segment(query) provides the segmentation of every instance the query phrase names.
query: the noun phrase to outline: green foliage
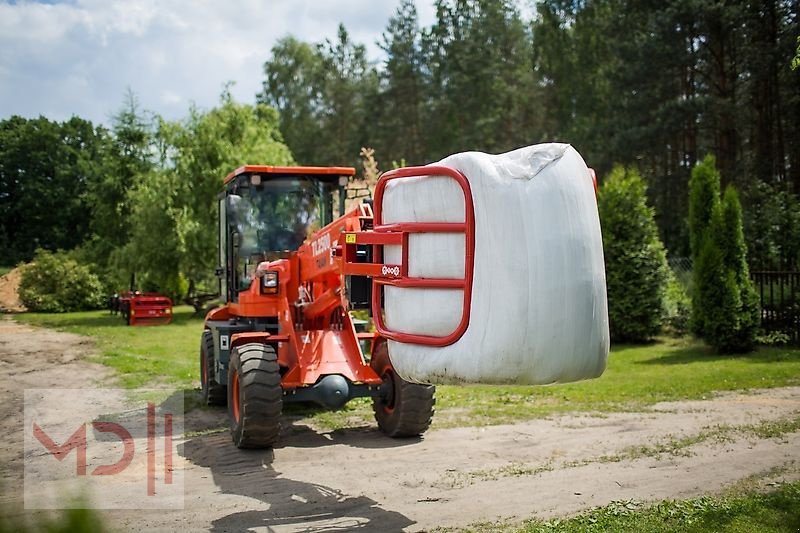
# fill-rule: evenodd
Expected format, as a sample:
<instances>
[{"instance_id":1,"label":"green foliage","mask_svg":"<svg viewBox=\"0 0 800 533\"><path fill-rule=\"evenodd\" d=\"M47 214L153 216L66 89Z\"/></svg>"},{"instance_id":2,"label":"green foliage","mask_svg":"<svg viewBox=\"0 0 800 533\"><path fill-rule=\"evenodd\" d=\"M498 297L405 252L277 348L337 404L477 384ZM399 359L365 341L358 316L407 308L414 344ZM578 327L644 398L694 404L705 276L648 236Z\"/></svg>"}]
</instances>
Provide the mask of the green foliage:
<instances>
[{"instance_id":1,"label":"green foliage","mask_svg":"<svg viewBox=\"0 0 800 533\"><path fill-rule=\"evenodd\" d=\"M639 346L613 345L607 369L600 379L543 387L517 386L437 386L437 414L434 420L435 427L493 425L544 417L559 413L584 411L599 412L642 411L659 402L704 398L715 392L800 385L800 349L788 347L766 347L742 356L713 355L704 344L688 339L670 340ZM174 320L168 327L134 328L125 325L119 316L112 316L105 311L58 314L39 314L29 313L14 315L15 320L39 326L55 328L90 336L96 341L99 349L97 361L116 369L122 386L132 388L159 383L189 389L196 387L199 380L197 353L202 318L194 316L191 307L182 306L175 309ZM373 420L369 400L348 403L348 410L339 412L313 412L313 422L328 429Z\"/></svg>"},{"instance_id":2,"label":"green foliage","mask_svg":"<svg viewBox=\"0 0 800 533\"><path fill-rule=\"evenodd\" d=\"M92 207L90 226L91 234L81 246L81 256L87 261L95 264L102 273L112 292L126 285L130 273L111 261L116 251L129 241L131 229L130 218L134 200L130 195L141 179L155 168L154 143L155 139L154 120L141 110L135 94L129 89L121 108L112 118L112 130L113 136L112 151L106 159L96 162L103 167L100 175L88 185L87 200Z\"/></svg>"},{"instance_id":3,"label":"green foliage","mask_svg":"<svg viewBox=\"0 0 800 533\"><path fill-rule=\"evenodd\" d=\"M735 315L738 322L733 337L720 345L724 351L746 352L752 349L759 324L759 309L758 296L751 280L746 257L747 253L747 247L744 238L742 218L742 209L734 186L728 186L725 191L722 200L720 221L721 225L715 232L719 237L720 246L725 264L733 276L738 298L738 304Z\"/></svg>"},{"instance_id":4,"label":"green foliage","mask_svg":"<svg viewBox=\"0 0 800 533\"><path fill-rule=\"evenodd\" d=\"M737 311L741 307L735 276L725 265L722 251L712 236L706 235L695 266L695 293L693 297L693 305L696 310L693 314L694 329L701 332L703 338L725 354L729 348L729 340L735 337L739 328L739 317ZM719 227L715 222L711 227ZM720 220L717 215L714 220Z\"/></svg>"},{"instance_id":5,"label":"green foliage","mask_svg":"<svg viewBox=\"0 0 800 533\"><path fill-rule=\"evenodd\" d=\"M22 304L31 311L52 312L56 313L99 308L104 304L104 294L102 285L96 275L87 267L78 263L63 252L52 253L41 249L36 251L33 262L22 267L19 294Z\"/></svg>"},{"instance_id":6,"label":"green foliage","mask_svg":"<svg viewBox=\"0 0 800 533\"><path fill-rule=\"evenodd\" d=\"M647 505L633 500L615 501L606 506L593 509L574 517L543 522L538 520L528 523L519 533L621 532L642 533L667 533L678 531L695 533L712 532L718 533L781 532L792 532L800 528L800 515L796 512L800 504L800 483L783 483L773 491L766 493L756 491L741 495L715 498L707 496L683 501L666 500L653 505Z\"/></svg>"},{"instance_id":7,"label":"green foliage","mask_svg":"<svg viewBox=\"0 0 800 533\"><path fill-rule=\"evenodd\" d=\"M430 72L427 83L430 98L426 115L425 128L429 160L435 160L450 154L467 150L502 151L517 147L545 135L537 118L541 115L541 109L535 105L539 92L530 51L530 28L522 19L517 3L509 0L496 1L490 0L465 1L461 0L436 0L436 20L423 37L422 44L426 65ZM393 160L408 156L403 153L383 154L381 146L375 145L381 159Z\"/></svg>"},{"instance_id":8,"label":"green foliage","mask_svg":"<svg viewBox=\"0 0 800 533\"><path fill-rule=\"evenodd\" d=\"M654 210L646 205L645 184L637 171L616 167L604 182L598 193L598 204L603 234L611 336L614 341L644 341L658 333L664 311L665 294L669 272L663 247L659 239L654 219Z\"/></svg>"},{"instance_id":9,"label":"green foliage","mask_svg":"<svg viewBox=\"0 0 800 533\"><path fill-rule=\"evenodd\" d=\"M771 332L763 335L756 336L756 342L761 345L768 346L784 346L788 345L791 340L789 336L783 333L779 332Z\"/></svg>"},{"instance_id":10,"label":"green foliage","mask_svg":"<svg viewBox=\"0 0 800 533\"><path fill-rule=\"evenodd\" d=\"M425 145L424 116L428 79L424 70L426 58L422 48L422 35L418 22L417 10L412 0L401 0L395 15L391 18L379 44L386 55L383 69L380 73L381 87L372 118L381 127L375 128L373 144L377 145L384 156L400 155L415 164L425 162ZM404 134L398 135L399 130Z\"/></svg>"},{"instance_id":11,"label":"green foliage","mask_svg":"<svg viewBox=\"0 0 800 533\"><path fill-rule=\"evenodd\" d=\"M717 291L722 291L725 281L720 253L714 241L714 236L707 239L714 215L720 210L719 203L720 177L716 167L715 158L710 154L694 167L689 184L689 215L688 222L693 265L693 271L691 329L697 334L702 336L705 332L705 327L708 321L707 309L714 306L718 299L713 297Z\"/></svg>"},{"instance_id":12,"label":"green foliage","mask_svg":"<svg viewBox=\"0 0 800 533\"><path fill-rule=\"evenodd\" d=\"M746 205L752 206L750 216L745 216L744 220L746 241L748 245L748 256L755 270L791 270L800 267L800 199L797 195L787 192L783 186L756 182L743 192L743 198Z\"/></svg>"},{"instance_id":13,"label":"green foliage","mask_svg":"<svg viewBox=\"0 0 800 533\"><path fill-rule=\"evenodd\" d=\"M691 315L691 300L686 291L675 275L673 271L669 270L664 299L664 315L662 321L662 325L665 332L675 336L683 335L689 332Z\"/></svg>"},{"instance_id":14,"label":"green foliage","mask_svg":"<svg viewBox=\"0 0 800 533\"><path fill-rule=\"evenodd\" d=\"M42 117L31 119L14 116L0 122L0 257L6 264L30 260L37 248L54 249L72 249L83 241L88 233L92 205L85 195L91 183L103 173L102 163L110 152L111 145L109 132L75 116L61 124Z\"/></svg>"},{"instance_id":15,"label":"green foliage","mask_svg":"<svg viewBox=\"0 0 800 533\"><path fill-rule=\"evenodd\" d=\"M219 107L206 112L192 108L188 119L182 122L161 122L155 137L162 151L162 160L156 169L138 176L136 184L129 193L132 208L130 216L130 236L128 242L114 253L114 263L125 273L136 272L139 286L159 290L176 299L185 297L189 289L215 291L213 273L217 263L217 195L221 191L223 178L234 169L245 164L291 165L293 160L278 131L278 116L274 110L264 105L251 106L235 102L226 88L222 95Z\"/></svg>"},{"instance_id":16,"label":"green foliage","mask_svg":"<svg viewBox=\"0 0 800 533\"><path fill-rule=\"evenodd\" d=\"M693 256L695 261L692 306L693 330L702 336L713 346L723 352L745 352L752 349L759 320L759 311L756 293L752 285L746 260L746 247L742 225L741 206L736 192L730 185L726 190L721 203L719 196L720 174L716 171L714 157L708 156L693 170L690 185L690 228Z\"/></svg>"},{"instance_id":17,"label":"green foliage","mask_svg":"<svg viewBox=\"0 0 800 533\"><path fill-rule=\"evenodd\" d=\"M689 211L688 220L690 240L693 261L698 261L705 236L710 226L715 211L718 207L720 191L720 176L716 166L716 158L710 154L694 167L689 184L690 189L689 196Z\"/></svg>"},{"instance_id":18,"label":"green foliage","mask_svg":"<svg viewBox=\"0 0 800 533\"><path fill-rule=\"evenodd\" d=\"M359 149L367 144L366 128L374 103L371 99L377 89L377 74L367 61L365 45L353 43L346 29L340 23L335 41L328 40L313 45L298 41L292 37L283 38L273 47L271 57L264 65L266 78L256 101L276 109L280 112L280 130L298 161L305 165L357 165Z\"/></svg>"},{"instance_id":19,"label":"green foliage","mask_svg":"<svg viewBox=\"0 0 800 533\"><path fill-rule=\"evenodd\" d=\"M23 513L4 502L0 506L0 533L100 533L111 530L106 525L99 511L92 508L87 496L83 494L71 494L63 500L64 509L55 513Z\"/></svg>"}]
</instances>

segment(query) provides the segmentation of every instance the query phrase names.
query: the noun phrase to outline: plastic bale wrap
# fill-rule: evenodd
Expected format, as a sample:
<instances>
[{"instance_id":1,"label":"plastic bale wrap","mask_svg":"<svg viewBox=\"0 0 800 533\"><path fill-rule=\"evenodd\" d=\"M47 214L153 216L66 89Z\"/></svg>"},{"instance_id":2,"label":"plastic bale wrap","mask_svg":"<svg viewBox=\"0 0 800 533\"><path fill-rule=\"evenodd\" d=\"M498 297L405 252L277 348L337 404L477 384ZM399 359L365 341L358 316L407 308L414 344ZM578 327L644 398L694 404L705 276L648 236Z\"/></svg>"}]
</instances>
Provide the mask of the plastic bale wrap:
<instances>
[{"instance_id":1,"label":"plastic bale wrap","mask_svg":"<svg viewBox=\"0 0 800 533\"><path fill-rule=\"evenodd\" d=\"M407 380L424 383L496 383L541 384L570 382L599 376L605 369L609 347L608 316L601 232L592 177L583 159L569 144L539 144L498 155L470 152L449 156L437 164L454 168L466 176L471 188L475 218L475 252L469 326L459 340L445 347L436 347L389 341L389 354L395 370ZM382 223L419 222L465 222L465 198L460 186L451 178L422 176L394 180L388 183L382 202ZM405 288L386 286L384 296L385 324L391 331L444 337L454 331L463 317L463 289ZM464 234L420 233L409 236L408 269L409 277L464 278L466 242ZM401 263L400 246L385 246L384 257L386 264Z\"/></svg>"}]
</instances>

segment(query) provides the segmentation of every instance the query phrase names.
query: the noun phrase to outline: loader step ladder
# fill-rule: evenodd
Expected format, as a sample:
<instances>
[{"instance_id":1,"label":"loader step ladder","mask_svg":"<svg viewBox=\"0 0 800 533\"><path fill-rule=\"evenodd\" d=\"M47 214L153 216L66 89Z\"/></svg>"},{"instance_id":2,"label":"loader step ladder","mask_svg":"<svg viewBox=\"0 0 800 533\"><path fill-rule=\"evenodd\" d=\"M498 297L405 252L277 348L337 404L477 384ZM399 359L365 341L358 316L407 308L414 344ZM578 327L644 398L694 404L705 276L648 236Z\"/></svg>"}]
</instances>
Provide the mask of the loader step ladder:
<instances>
[{"instance_id":1,"label":"loader step ladder","mask_svg":"<svg viewBox=\"0 0 800 533\"><path fill-rule=\"evenodd\" d=\"M459 171L449 167L432 165L397 169L384 173L376 185L374 204L374 231L346 233L343 253L345 274L368 276L372 278L372 312L376 330L380 336L399 342L439 347L450 345L462 337L469 324L473 280L475 237L475 226L473 200L470 186L466 177ZM463 290L463 303L461 320L450 334L443 336L422 335L391 330L386 326L382 311L383 289L386 285L403 288L455 289ZM382 216L382 201L387 184L391 181L424 176L431 179L452 179L459 185L464 195L465 218L464 222L409 222L384 224ZM459 279L409 277L408 272L409 235L421 233L463 233L465 237L464 277ZM382 247L387 245L401 246L402 252L401 264L384 264ZM357 245L373 245L373 263L357 263Z\"/></svg>"}]
</instances>

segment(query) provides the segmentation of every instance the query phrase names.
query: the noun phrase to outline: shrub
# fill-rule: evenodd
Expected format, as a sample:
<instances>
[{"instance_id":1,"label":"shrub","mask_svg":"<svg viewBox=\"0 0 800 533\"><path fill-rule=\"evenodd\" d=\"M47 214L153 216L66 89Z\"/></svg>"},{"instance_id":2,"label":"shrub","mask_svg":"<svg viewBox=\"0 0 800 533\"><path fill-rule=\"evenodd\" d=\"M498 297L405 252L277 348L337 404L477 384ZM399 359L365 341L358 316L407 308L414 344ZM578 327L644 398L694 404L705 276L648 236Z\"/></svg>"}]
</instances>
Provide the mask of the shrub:
<instances>
[{"instance_id":1,"label":"shrub","mask_svg":"<svg viewBox=\"0 0 800 533\"><path fill-rule=\"evenodd\" d=\"M19 295L21 301L30 311L53 312L64 312L100 308L104 302L103 287L98 277L85 266L70 258L63 252L54 253L39 249L32 262L22 267Z\"/></svg>"},{"instance_id":2,"label":"shrub","mask_svg":"<svg viewBox=\"0 0 800 533\"><path fill-rule=\"evenodd\" d=\"M710 233L705 236L695 268L695 278L693 302L701 302L702 314L693 314L694 328L702 332L702 337L719 351L728 351L728 340L734 336L738 328L738 319L737 310L740 306L740 302L735 277L724 263L722 250Z\"/></svg>"},{"instance_id":3,"label":"shrub","mask_svg":"<svg viewBox=\"0 0 800 533\"><path fill-rule=\"evenodd\" d=\"M598 193L598 205L602 225L608 294L611 337L615 341L644 341L658 333L664 312L664 298L669 271L663 246L658 237L653 208L647 207L644 182L636 171L616 166Z\"/></svg>"},{"instance_id":4,"label":"shrub","mask_svg":"<svg viewBox=\"0 0 800 533\"><path fill-rule=\"evenodd\" d=\"M709 230L714 212L719 209L720 176L716 168L714 155L708 155L692 169L689 185L689 210L688 221L692 261L695 268L695 278L697 278L697 266L700 261L701 252L705 244L705 237ZM692 289L691 326L692 331L702 337L704 333L703 327L706 322L704 304L705 300L696 293L701 289L695 282Z\"/></svg>"},{"instance_id":5,"label":"shrub","mask_svg":"<svg viewBox=\"0 0 800 533\"><path fill-rule=\"evenodd\" d=\"M668 276L664 300L664 315L662 319L662 323L663 327L667 333L678 336L687 334L689 330L691 310L691 301L688 295L674 273L670 269Z\"/></svg>"},{"instance_id":6,"label":"shrub","mask_svg":"<svg viewBox=\"0 0 800 533\"><path fill-rule=\"evenodd\" d=\"M716 169L713 157L708 156L693 169L690 185L690 215L689 220L693 258L695 262L692 301L692 329L720 352L744 352L752 350L759 321L757 296L750 280L746 259L746 246L743 233L741 208L735 188L728 187L721 202L719 196L719 174Z\"/></svg>"},{"instance_id":7,"label":"shrub","mask_svg":"<svg viewBox=\"0 0 800 533\"><path fill-rule=\"evenodd\" d=\"M722 198L721 213L718 226L713 233L718 236L724 263L735 285L737 306L735 310L736 317L733 321L735 328L732 332L730 338L726 338L720 345L724 347L726 351L739 352L745 352L753 349L759 324L759 312L758 297L750 277L746 258L747 250L743 233L742 210L736 190L732 186L728 186Z\"/></svg>"}]
</instances>

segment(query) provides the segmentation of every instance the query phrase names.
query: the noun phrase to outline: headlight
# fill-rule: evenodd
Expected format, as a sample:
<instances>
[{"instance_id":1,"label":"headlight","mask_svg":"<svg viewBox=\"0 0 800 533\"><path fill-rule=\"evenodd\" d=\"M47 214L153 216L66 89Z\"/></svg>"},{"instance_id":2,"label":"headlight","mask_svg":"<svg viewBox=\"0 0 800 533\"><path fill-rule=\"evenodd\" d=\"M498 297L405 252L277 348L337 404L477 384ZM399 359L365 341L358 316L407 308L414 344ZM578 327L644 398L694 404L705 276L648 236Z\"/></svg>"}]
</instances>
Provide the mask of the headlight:
<instances>
[{"instance_id":1,"label":"headlight","mask_svg":"<svg viewBox=\"0 0 800 533\"><path fill-rule=\"evenodd\" d=\"M277 271L266 271L262 278L262 294L274 294L278 293L279 287L279 275Z\"/></svg>"}]
</instances>

